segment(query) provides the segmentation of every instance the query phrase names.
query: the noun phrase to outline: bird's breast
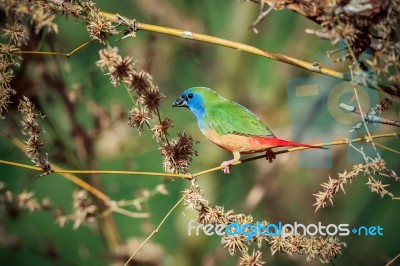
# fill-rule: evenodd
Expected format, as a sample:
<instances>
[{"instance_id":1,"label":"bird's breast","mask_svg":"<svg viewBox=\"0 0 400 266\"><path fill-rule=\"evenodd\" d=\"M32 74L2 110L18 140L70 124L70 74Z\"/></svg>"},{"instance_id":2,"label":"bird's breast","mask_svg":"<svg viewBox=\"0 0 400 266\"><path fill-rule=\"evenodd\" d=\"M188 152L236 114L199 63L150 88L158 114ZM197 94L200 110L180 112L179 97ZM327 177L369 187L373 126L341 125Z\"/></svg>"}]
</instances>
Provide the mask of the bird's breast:
<instances>
[{"instance_id":1,"label":"bird's breast","mask_svg":"<svg viewBox=\"0 0 400 266\"><path fill-rule=\"evenodd\" d=\"M244 135L231 134L219 135L215 130L211 129L203 129L202 131L205 136L211 141L215 144L226 150L232 152L236 151L242 153L255 153L264 151L273 146L268 143L268 141L260 141L260 137L242 136ZM264 139L266 138L261 138Z\"/></svg>"}]
</instances>

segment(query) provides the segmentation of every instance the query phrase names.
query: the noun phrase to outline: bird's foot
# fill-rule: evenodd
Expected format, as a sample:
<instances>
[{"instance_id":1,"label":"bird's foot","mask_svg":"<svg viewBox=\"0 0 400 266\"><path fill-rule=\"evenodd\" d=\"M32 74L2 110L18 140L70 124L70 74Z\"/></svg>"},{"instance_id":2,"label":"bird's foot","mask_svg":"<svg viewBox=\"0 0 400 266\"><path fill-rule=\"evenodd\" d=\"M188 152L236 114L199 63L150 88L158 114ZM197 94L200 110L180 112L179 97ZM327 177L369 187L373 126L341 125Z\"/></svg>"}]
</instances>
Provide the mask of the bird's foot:
<instances>
[{"instance_id":1,"label":"bird's foot","mask_svg":"<svg viewBox=\"0 0 400 266\"><path fill-rule=\"evenodd\" d=\"M225 161L221 163L221 166L225 167L222 169L225 174L229 174L232 164L236 163L236 162L240 161L240 153L236 151L233 152L234 158L231 160Z\"/></svg>"},{"instance_id":2,"label":"bird's foot","mask_svg":"<svg viewBox=\"0 0 400 266\"><path fill-rule=\"evenodd\" d=\"M275 158L276 160L276 156L274 152L270 149L269 148L266 152L266 159L270 162L268 163L272 163Z\"/></svg>"},{"instance_id":3,"label":"bird's foot","mask_svg":"<svg viewBox=\"0 0 400 266\"><path fill-rule=\"evenodd\" d=\"M225 175L226 174L230 174L230 172L231 166L230 161L226 161L222 163L221 166L225 167L222 169Z\"/></svg>"},{"instance_id":4,"label":"bird's foot","mask_svg":"<svg viewBox=\"0 0 400 266\"><path fill-rule=\"evenodd\" d=\"M233 159L231 160L225 161L221 163L221 166L225 167L222 169L225 175L226 174L230 174L230 170L233 163L237 162L239 160Z\"/></svg>"}]
</instances>

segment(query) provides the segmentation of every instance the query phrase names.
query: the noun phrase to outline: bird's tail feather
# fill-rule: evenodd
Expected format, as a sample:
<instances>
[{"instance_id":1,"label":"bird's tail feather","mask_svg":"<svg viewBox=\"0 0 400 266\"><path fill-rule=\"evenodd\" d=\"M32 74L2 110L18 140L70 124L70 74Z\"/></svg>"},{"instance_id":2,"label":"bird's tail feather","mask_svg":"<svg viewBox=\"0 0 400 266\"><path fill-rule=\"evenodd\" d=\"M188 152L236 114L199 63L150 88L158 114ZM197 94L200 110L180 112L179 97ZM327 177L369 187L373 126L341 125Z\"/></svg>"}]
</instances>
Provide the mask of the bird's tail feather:
<instances>
[{"instance_id":1,"label":"bird's tail feather","mask_svg":"<svg viewBox=\"0 0 400 266\"><path fill-rule=\"evenodd\" d=\"M284 140L276 138L276 142L277 146L284 147L303 147L312 148L327 149L327 147L319 146L310 145L301 143L299 143L291 141Z\"/></svg>"}]
</instances>

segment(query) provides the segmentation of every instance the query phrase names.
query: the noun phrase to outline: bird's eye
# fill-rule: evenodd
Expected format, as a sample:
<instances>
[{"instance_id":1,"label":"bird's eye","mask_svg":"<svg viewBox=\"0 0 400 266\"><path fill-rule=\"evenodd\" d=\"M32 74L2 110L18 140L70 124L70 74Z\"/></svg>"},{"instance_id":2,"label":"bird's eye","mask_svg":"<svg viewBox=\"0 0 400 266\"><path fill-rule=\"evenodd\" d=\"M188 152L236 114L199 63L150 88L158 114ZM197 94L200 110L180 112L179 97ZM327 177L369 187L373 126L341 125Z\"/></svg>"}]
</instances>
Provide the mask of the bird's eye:
<instances>
[{"instance_id":1,"label":"bird's eye","mask_svg":"<svg viewBox=\"0 0 400 266\"><path fill-rule=\"evenodd\" d=\"M189 93L188 96L189 99L193 98L193 94L191 93Z\"/></svg>"}]
</instances>

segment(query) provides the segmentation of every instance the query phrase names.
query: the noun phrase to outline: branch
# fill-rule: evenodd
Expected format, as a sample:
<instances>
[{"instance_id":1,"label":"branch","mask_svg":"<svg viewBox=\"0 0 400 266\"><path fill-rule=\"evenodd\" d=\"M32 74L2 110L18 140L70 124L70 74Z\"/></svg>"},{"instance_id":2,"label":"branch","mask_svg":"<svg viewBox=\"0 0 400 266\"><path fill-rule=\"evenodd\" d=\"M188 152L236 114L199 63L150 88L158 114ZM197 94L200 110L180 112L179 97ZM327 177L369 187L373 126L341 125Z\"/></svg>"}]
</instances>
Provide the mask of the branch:
<instances>
[{"instance_id":1,"label":"branch","mask_svg":"<svg viewBox=\"0 0 400 266\"><path fill-rule=\"evenodd\" d=\"M352 81L350 76L335 70L325 67L320 66L319 62L308 62L280 54L273 53L248 45L208 35L191 32L178 29L169 28L150 24L146 24L125 18L117 14L113 14L105 12L100 12L100 14L111 21L120 25L124 25L128 27L129 31L125 31L126 36L134 36L136 31L142 30L146 31L159 33L196 41L204 42L226 47L271 59L274 60L285 63L305 69L309 71L322 74L346 81ZM371 88L380 90L391 95L397 95L393 88L379 84L376 86L373 84L368 84ZM61 6L64 2L61 0L47 0L47 1ZM274 1L275 2L268 3L276 8L282 3ZM360 85L365 86L365 84L358 83Z\"/></svg>"},{"instance_id":2,"label":"branch","mask_svg":"<svg viewBox=\"0 0 400 266\"><path fill-rule=\"evenodd\" d=\"M105 12L101 12L99 13L114 22L118 22L120 24L128 26L131 32L125 33L129 36L134 36L135 31L142 30L170 35L186 39L208 43L226 47L271 59L274 60L285 63L305 69L309 71L322 74L346 81L353 81L351 76L329 68L320 66L319 62L308 62L281 54L278 54L262 50L253 46L216 37L187 31L148 24L138 22L134 20L130 20L117 14L112 14ZM396 92L392 88L379 84L376 85L372 84L365 84L362 80L355 83L364 87L367 85L371 88L380 90L391 95L396 95Z\"/></svg>"},{"instance_id":3,"label":"branch","mask_svg":"<svg viewBox=\"0 0 400 266\"><path fill-rule=\"evenodd\" d=\"M15 54L34 54L49 55L53 55L62 56L66 58L68 58L81 49L85 47L95 41L94 39L91 40L82 44L75 48L71 51L67 53L54 52L44 51L18 51L12 52Z\"/></svg>"},{"instance_id":4,"label":"branch","mask_svg":"<svg viewBox=\"0 0 400 266\"><path fill-rule=\"evenodd\" d=\"M74 176L74 171L63 170L62 168L52 163L52 169L51 173L60 173L64 178L68 180L87 191L102 201L103 201L110 211L117 212L126 215L130 217L139 218L149 218L149 213L132 212L124 209L115 204L115 202L113 201L104 193L90 184L81 179L75 175ZM44 172L44 169L40 168L40 167L23 164L4 160L0 160L0 164L16 166L17 167L29 169L34 170L40 172ZM11 137L11 142L21 150L23 150L23 142L18 139L14 137ZM88 171L82 171L85 172L90 172Z\"/></svg>"},{"instance_id":5,"label":"branch","mask_svg":"<svg viewBox=\"0 0 400 266\"><path fill-rule=\"evenodd\" d=\"M196 177L200 176L223 169L225 166L219 166L193 174L175 174L171 173L149 172L126 171L112 170L65 170L55 166L52 173L67 174L110 174L133 175L158 176L163 177L173 177L191 180ZM361 137L352 139L348 139L346 138L342 140L332 142L312 144L312 146L321 146L319 147L328 146L345 145L356 142L360 142L364 141L369 143L372 139L392 137L400 137L400 132L393 132L391 133L387 133ZM43 172L43 169L38 167L8 161L4 160L0 160L0 164L10 165L33 170L40 172ZM308 149L310 149L306 147L295 147L274 152L275 155L298 151ZM234 166L256 160L265 158L265 154L256 156L240 161L233 163L232 166ZM77 181L73 179L68 178L73 182L86 189L85 185L83 180ZM20 141L13 138L12 141L15 145L15 141ZM89 192L94 193L91 190L96 188L90 188ZM78 179L80 178L74 177Z\"/></svg>"},{"instance_id":6,"label":"branch","mask_svg":"<svg viewBox=\"0 0 400 266\"><path fill-rule=\"evenodd\" d=\"M396 126L399 127L400 127L400 121L397 121L384 118L374 115L363 112L363 115L366 121L373 123L378 123ZM362 114L358 108L353 106L342 103L340 103L339 106L340 107L345 110L351 112L356 113L354 114L362 115Z\"/></svg>"}]
</instances>

